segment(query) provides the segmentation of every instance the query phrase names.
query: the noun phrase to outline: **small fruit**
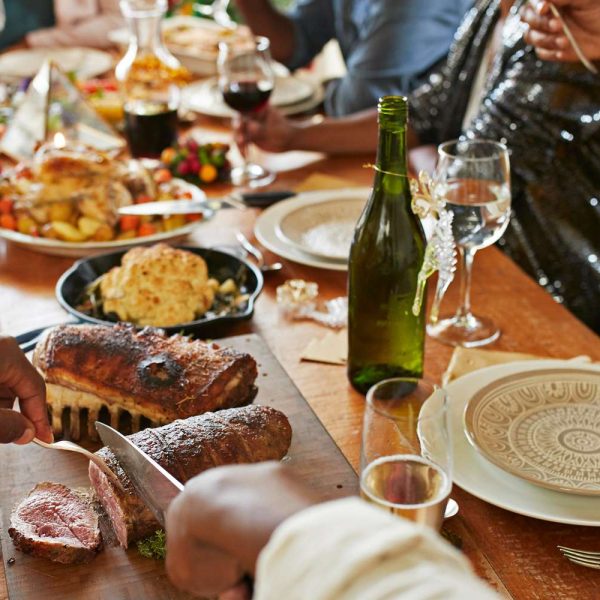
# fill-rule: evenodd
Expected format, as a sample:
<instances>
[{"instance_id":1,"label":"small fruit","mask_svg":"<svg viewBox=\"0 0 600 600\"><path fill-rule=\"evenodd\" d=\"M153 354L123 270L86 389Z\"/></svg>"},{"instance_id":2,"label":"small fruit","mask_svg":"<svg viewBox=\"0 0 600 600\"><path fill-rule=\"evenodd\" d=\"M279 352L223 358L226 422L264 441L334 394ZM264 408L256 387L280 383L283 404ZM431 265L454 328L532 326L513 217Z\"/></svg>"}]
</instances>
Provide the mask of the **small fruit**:
<instances>
[{"instance_id":1,"label":"small fruit","mask_svg":"<svg viewBox=\"0 0 600 600\"><path fill-rule=\"evenodd\" d=\"M142 195L137 196L134 203L139 204L146 203L154 201L153 200L153 198L148 195L140 194Z\"/></svg>"},{"instance_id":2,"label":"small fruit","mask_svg":"<svg viewBox=\"0 0 600 600\"><path fill-rule=\"evenodd\" d=\"M210 183L216 180L218 175L217 169L214 165L210 164L203 164L198 173L200 180L205 183Z\"/></svg>"},{"instance_id":3,"label":"small fruit","mask_svg":"<svg viewBox=\"0 0 600 600\"><path fill-rule=\"evenodd\" d=\"M171 172L167 169L166 168L162 168L157 170L154 174L154 178L155 182L159 183L163 183L171 181L172 177L172 176Z\"/></svg>"},{"instance_id":4,"label":"small fruit","mask_svg":"<svg viewBox=\"0 0 600 600\"><path fill-rule=\"evenodd\" d=\"M161 162L167 165L169 165L176 159L177 153L175 149L171 147L166 147L162 152L160 158Z\"/></svg>"}]
</instances>

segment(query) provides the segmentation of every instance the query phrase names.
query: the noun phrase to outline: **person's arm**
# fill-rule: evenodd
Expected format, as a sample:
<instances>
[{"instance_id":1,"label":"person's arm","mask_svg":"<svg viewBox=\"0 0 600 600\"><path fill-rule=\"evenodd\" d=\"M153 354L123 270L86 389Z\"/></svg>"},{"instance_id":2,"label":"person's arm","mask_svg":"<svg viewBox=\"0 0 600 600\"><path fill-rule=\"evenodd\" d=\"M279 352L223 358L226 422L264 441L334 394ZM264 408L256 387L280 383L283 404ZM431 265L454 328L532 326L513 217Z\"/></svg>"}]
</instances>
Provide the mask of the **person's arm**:
<instances>
[{"instance_id":1,"label":"person's arm","mask_svg":"<svg viewBox=\"0 0 600 600\"><path fill-rule=\"evenodd\" d=\"M108 33L123 26L122 16L115 14L98 15L89 19L78 22L74 24L37 30L30 33L26 36L26 42L30 47L79 46L102 48L106 48L112 45L108 37Z\"/></svg>"},{"instance_id":2,"label":"person's arm","mask_svg":"<svg viewBox=\"0 0 600 600\"><path fill-rule=\"evenodd\" d=\"M572 46L564 33L561 22L551 13L548 1L530 0L521 11L521 16L523 20L529 27L525 37L526 41L534 47L538 56L543 60L575 62L579 60ZM600 2L596 0L553 0L554 5L559 9L585 56L591 60L600 60Z\"/></svg>"},{"instance_id":3,"label":"person's arm","mask_svg":"<svg viewBox=\"0 0 600 600\"><path fill-rule=\"evenodd\" d=\"M270 39L271 54L275 60L285 63L292 57L294 50L294 28L291 20L272 6L269 0L236 0L236 4L246 24L250 27L254 34L266 36Z\"/></svg>"},{"instance_id":4,"label":"person's arm","mask_svg":"<svg viewBox=\"0 0 600 600\"><path fill-rule=\"evenodd\" d=\"M294 120L288 119L272 106L258 114L250 115L245 125L244 132L240 131L236 132L236 141L241 144L253 143L264 150L272 152L282 152L292 150L314 151L342 155L368 153L375 152L377 145L378 127L376 109L369 109L344 117L336 118L332 117L326 118L318 116L303 120ZM413 147L418 145L418 138L409 126L408 135L408 146Z\"/></svg>"},{"instance_id":5,"label":"person's arm","mask_svg":"<svg viewBox=\"0 0 600 600\"><path fill-rule=\"evenodd\" d=\"M34 436L51 443L53 438L47 415L45 384L41 376L26 358L13 338L5 336L0 336L0 443L11 443L24 444L30 442ZM20 413L12 409L16 398L18 398Z\"/></svg>"},{"instance_id":6,"label":"person's arm","mask_svg":"<svg viewBox=\"0 0 600 600\"><path fill-rule=\"evenodd\" d=\"M369 598L373 600L405 596L414 600L465 597L484 600L496 597L473 576L464 558L430 530L390 515L357 499L342 500L314 507L316 497L295 479L290 469L280 463L228 466L209 470L190 481L169 508L166 521L167 547L166 566L168 575L177 587L197 595L214 595L229 589L228 598L244 598L244 589L236 585L243 574L256 574L254 600L279 600L283 599L340 600L347 598Z\"/></svg>"}]
</instances>

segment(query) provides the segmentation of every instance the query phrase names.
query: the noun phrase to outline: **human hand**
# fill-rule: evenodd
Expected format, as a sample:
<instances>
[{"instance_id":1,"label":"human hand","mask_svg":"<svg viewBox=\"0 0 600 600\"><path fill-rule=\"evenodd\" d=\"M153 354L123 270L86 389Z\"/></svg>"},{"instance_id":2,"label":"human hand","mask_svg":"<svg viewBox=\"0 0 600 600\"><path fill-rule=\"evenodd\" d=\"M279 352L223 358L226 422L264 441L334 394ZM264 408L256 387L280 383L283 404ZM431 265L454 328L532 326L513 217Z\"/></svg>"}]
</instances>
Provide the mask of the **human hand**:
<instances>
[{"instance_id":1,"label":"human hand","mask_svg":"<svg viewBox=\"0 0 600 600\"><path fill-rule=\"evenodd\" d=\"M53 437L47 415L45 384L41 376L30 363L20 349L14 338L6 336L0 336L0 443L11 443L24 444L30 442L35 436L46 442L53 442ZM21 413L11 409L17 396Z\"/></svg>"},{"instance_id":2,"label":"human hand","mask_svg":"<svg viewBox=\"0 0 600 600\"><path fill-rule=\"evenodd\" d=\"M573 47L564 33L562 25L558 19L551 12L548 0L529 0L521 10L521 19L530 27L525 35L525 41L535 47L536 53L541 59L547 60L572 62L580 60ZM596 0L553 0L554 5L558 8L586 58L590 60L600 60L600 2Z\"/></svg>"},{"instance_id":3,"label":"human hand","mask_svg":"<svg viewBox=\"0 0 600 600\"><path fill-rule=\"evenodd\" d=\"M167 549L166 566L168 576L178 588L200 596L209 596L222 593L221 600L240 600L248 596L243 586L238 585L244 573L254 574L257 557L277 526L291 515L315 503L316 497L294 478L290 469L276 462L265 462L252 465L233 465L211 469L188 481L183 492L171 503L166 518Z\"/></svg>"},{"instance_id":4,"label":"human hand","mask_svg":"<svg viewBox=\"0 0 600 600\"><path fill-rule=\"evenodd\" d=\"M238 147L245 148L249 143L253 143L264 150L272 152L283 152L292 149L292 143L296 128L295 123L288 119L274 107L268 106L263 110L247 114L242 121L243 125L235 128L235 140Z\"/></svg>"}]
</instances>

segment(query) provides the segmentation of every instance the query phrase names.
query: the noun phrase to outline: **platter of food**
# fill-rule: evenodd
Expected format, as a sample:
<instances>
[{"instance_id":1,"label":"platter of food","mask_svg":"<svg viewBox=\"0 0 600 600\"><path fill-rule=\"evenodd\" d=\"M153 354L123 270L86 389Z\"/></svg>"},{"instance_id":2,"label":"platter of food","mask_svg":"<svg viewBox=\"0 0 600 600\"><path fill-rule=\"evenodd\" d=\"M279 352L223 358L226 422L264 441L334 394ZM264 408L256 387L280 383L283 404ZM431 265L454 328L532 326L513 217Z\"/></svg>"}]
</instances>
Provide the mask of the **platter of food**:
<instances>
[{"instance_id":1,"label":"platter of food","mask_svg":"<svg viewBox=\"0 0 600 600\"><path fill-rule=\"evenodd\" d=\"M201 214L143 217L128 215L118 216L118 208L136 203L166 200L203 200L207 197L197 186L172 176L167 169L152 171L140 160L117 160L104 153L85 148L57 148L53 144L40 147L30 165L22 163L0 175L0 236L18 245L49 254L78 257L97 253L129 248L136 245L183 238L199 225L211 218L215 212L208 206Z\"/></svg>"},{"instance_id":2,"label":"platter of food","mask_svg":"<svg viewBox=\"0 0 600 600\"><path fill-rule=\"evenodd\" d=\"M259 269L252 264L228 253L208 248L183 247L176 249L163 243L149 247L142 247L95 256L78 261L60 277L56 287L57 299L62 306L80 321L98 324L130 323L138 327L151 326L160 327L170 333L215 334L227 325L252 317L255 301L263 287L263 277Z\"/></svg>"},{"instance_id":3,"label":"platter of food","mask_svg":"<svg viewBox=\"0 0 600 600\"><path fill-rule=\"evenodd\" d=\"M353 470L263 341L253 334L206 343L177 335L170 337L155 329L136 330L130 326L66 325L50 331L36 349L33 361L45 378L55 436L77 437L83 445L97 451L100 445L88 435L96 418L119 429L182 483L206 469L219 465L282 459L325 500L356 493L356 477ZM190 596L173 588L165 575L164 562L155 558L164 555L164 533L145 538L159 526L133 489L114 455L106 447L98 451L119 479L122 489L116 488L82 458L67 452L53 452L32 446L1 445L0 458L5 466L0 494L0 534L8 592L12 600L32 598L43 588L46 600L61 598L111 600L122 597L182 600ZM60 510L43 512L46 504L58 505ZM65 528L74 518L82 528ZM150 547L154 559L145 558ZM159 426L150 432L148 425Z\"/></svg>"}]
</instances>

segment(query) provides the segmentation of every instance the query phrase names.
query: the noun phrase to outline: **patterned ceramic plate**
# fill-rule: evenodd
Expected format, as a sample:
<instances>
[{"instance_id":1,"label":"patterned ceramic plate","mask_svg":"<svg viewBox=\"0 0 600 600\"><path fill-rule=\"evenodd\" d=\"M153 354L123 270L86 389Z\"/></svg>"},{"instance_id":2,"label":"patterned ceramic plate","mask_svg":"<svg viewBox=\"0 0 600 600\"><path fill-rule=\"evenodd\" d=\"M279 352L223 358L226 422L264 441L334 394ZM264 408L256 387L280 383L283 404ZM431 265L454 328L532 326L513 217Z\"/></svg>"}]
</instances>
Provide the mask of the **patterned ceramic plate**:
<instances>
[{"instance_id":1,"label":"patterned ceramic plate","mask_svg":"<svg viewBox=\"0 0 600 600\"><path fill-rule=\"evenodd\" d=\"M600 495L600 375L574 368L522 372L495 381L477 392L467 404L464 415L465 431L469 440L480 453L493 463L508 472L543 487L581 495Z\"/></svg>"}]
</instances>

